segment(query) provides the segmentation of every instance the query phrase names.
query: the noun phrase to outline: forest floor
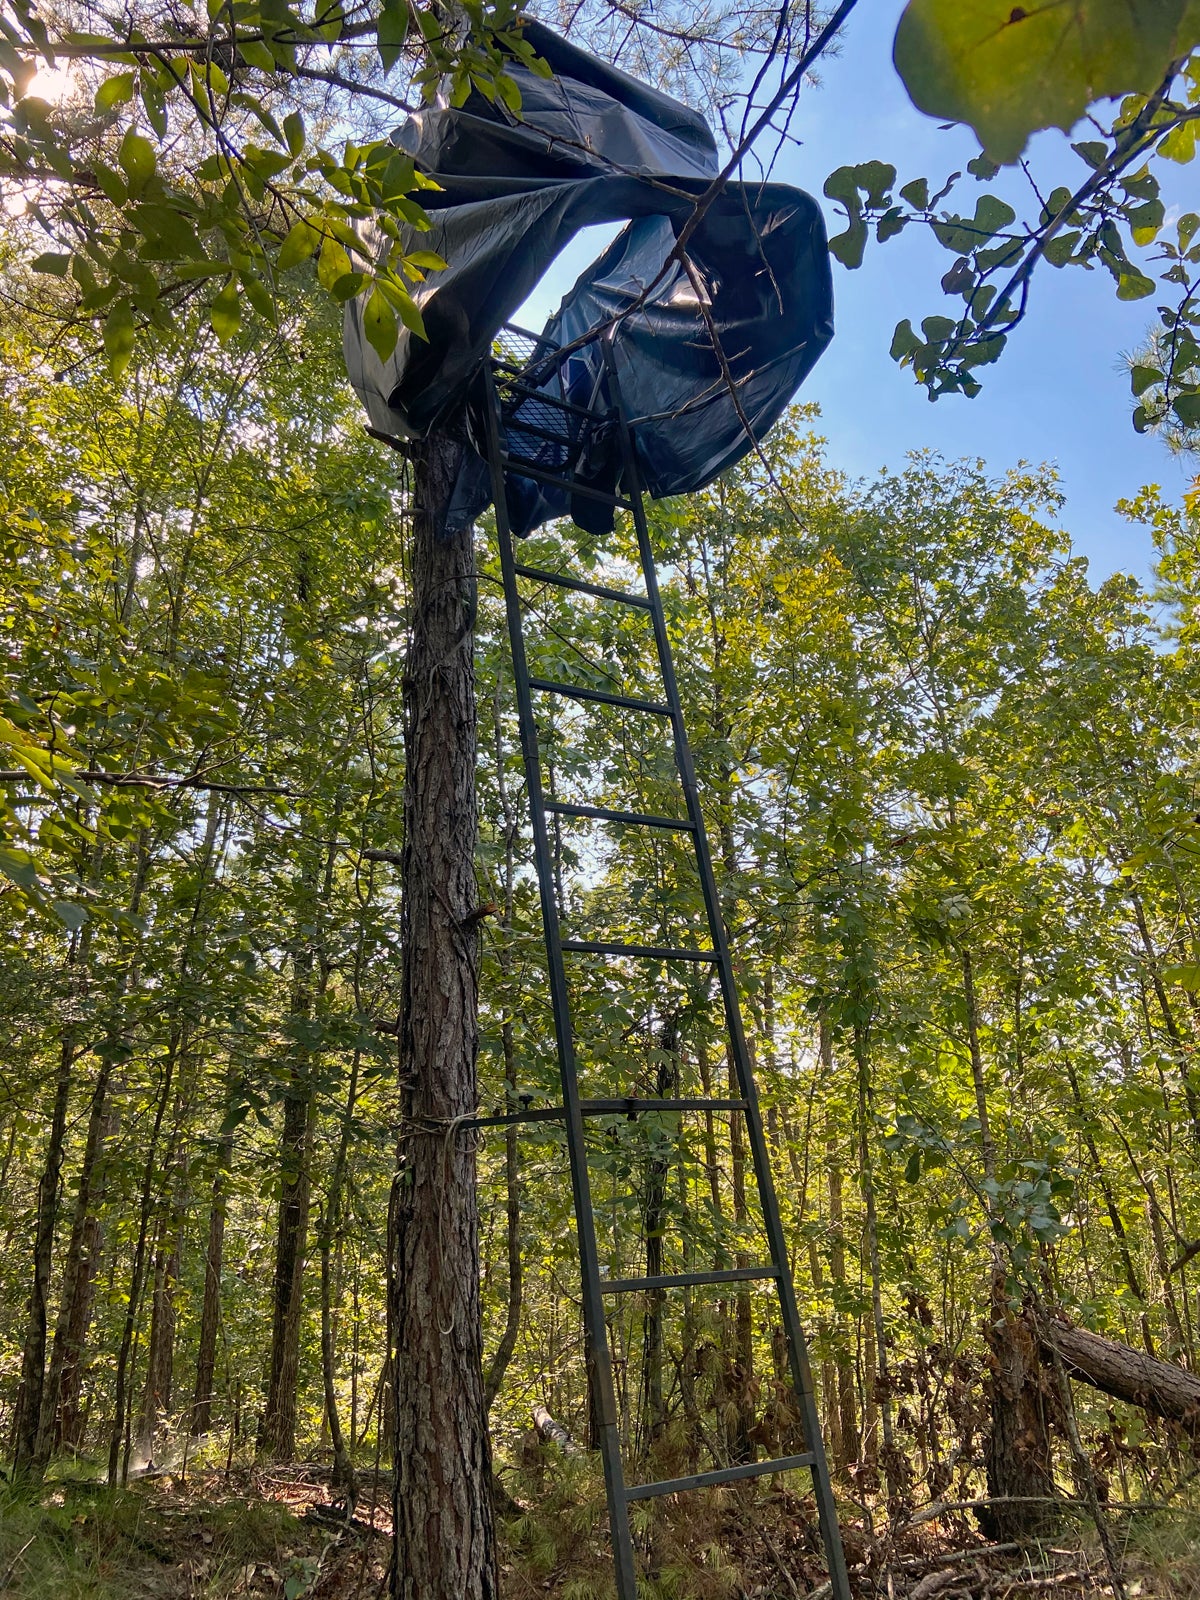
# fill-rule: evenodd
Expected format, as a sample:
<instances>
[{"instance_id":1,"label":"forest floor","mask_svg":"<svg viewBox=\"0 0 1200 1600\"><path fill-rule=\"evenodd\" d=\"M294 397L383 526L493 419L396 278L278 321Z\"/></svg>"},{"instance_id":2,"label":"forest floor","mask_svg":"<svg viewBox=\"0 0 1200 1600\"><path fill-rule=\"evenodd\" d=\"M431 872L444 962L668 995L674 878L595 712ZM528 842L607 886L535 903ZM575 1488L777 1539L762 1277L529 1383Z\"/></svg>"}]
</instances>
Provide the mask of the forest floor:
<instances>
[{"instance_id":1,"label":"forest floor","mask_svg":"<svg viewBox=\"0 0 1200 1600\"><path fill-rule=\"evenodd\" d=\"M367 1492L349 1526L330 1503L326 1471L314 1467L142 1479L119 1491L80 1478L47 1483L37 1495L0 1486L0 1600L380 1600L386 1591L390 1525L385 1484L376 1500ZM958 1517L912 1524L902 1533L881 1538L852 1523L845 1531L855 1594L897 1600L1040 1600L1046 1596L1097 1597L1116 1594L1097 1540L1062 1533L1035 1550L987 1542ZM666 1517L655 1534L658 1582L652 1592L676 1600L824 1600L813 1529L797 1497L777 1490L758 1497L753 1512L734 1495L708 1510L707 1521ZM505 1523L504 1594L512 1599L600 1600L611 1592L602 1524L591 1496L576 1494L573 1516L557 1486L548 1493L553 1509L541 1506ZM1200 1513L1135 1518L1121 1551L1126 1600L1200 1600Z\"/></svg>"}]
</instances>

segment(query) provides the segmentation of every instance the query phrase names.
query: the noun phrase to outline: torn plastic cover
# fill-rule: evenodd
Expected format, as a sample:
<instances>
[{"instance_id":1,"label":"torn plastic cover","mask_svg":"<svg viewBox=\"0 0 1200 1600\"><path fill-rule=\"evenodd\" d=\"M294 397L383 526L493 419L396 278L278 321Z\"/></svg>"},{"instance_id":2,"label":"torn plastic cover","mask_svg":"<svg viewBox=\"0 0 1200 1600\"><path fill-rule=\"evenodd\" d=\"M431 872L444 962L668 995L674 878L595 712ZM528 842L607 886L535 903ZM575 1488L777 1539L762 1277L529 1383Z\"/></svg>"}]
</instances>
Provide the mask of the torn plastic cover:
<instances>
[{"instance_id":1,"label":"torn plastic cover","mask_svg":"<svg viewBox=\"0 0 1200 1600\"><path fill-rule=\"evenodd\" d=\"M404 240L407 248L434 250L448 263L417 288L427 339L403 330L393 355L382 363L363 336L361 299L347 306L344 343L349 375L375 427L396 437L418 436L467 412L473 381L500 331L576 232L592 224L628 219L628 226L571 289L544 331L544 340L563 346L607 328L624 408L631 421L643 487L656 497L695 491L746 453L777 419L832 337L832 291L825 232L819 208L807 193L778 183L728 184L710 206L687 244L691 273L670 257L678 232L719 170L715 140L698 113L529 21L523 35L554 73L543 79L514 60L509 69L522 94L519 115L474 93L462 108L439 106L416 113L393 138L440 187L419 193L433 226ZM608 408L602 349L595 338L550 366L537 362L535 384ZM515 533L571 511L581 521L583 502L509 470L506 495ZM491 494L478 459L459 484L454 519L460 526L480 513ZM594 450L587 471L594 486L618 487L619 452ZM519 429L508 428L508 454L523 454ZM526 434L530 461L539 446Z\"/></svg>"}]
</instances>

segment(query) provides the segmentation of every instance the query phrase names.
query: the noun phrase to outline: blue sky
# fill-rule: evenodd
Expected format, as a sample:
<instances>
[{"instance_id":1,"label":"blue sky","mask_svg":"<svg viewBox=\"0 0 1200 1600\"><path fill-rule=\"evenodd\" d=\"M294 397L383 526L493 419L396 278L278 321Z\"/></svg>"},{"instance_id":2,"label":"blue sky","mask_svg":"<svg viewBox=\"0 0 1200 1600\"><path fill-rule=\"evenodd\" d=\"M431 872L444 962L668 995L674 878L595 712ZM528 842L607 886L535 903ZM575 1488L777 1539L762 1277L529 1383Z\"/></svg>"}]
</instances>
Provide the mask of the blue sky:
<instances>
[{"instance_id":1,"label":"blue sky","mask_svg":"<svg viewBox=\"0 0 1200 1600\"><path fill-rule=\"evenodd\" d=\"M1136 436L1129 421L1131 398L1120 352L1137 349L1152 318L1155 301L1118 303L1108 273L1043 268L1035 283L1031 310L996 366L980 369L984 392L972 401L955 395L934 403L887 355L895 323L907 315L917 327L924 316L947 309L938 282L953 258L921 230L914 228L884 246L869 246L863 267L851 273L834 264L837 333L800 396L820 403L829 461L855 476L900 465L909 450L929 447L949 456L981 457L996 472L1020 460L1055 464L1067 499L1061 519L1097 579L1119 569L1147 577L1152 548L1143 529L1128 524L1112 510L1116 501L1155 481L1176 501L1196 471L1173 458L1155 439ZM845 30L840 55L823 63L821 86L807 90L791 129L803 144L786 148L772 174L820 196L825 177L837 166L878 157L896 165L901 183L922 174L940 180L978 153L973 137L959 130L944 131L912 107L890 61L891 42L902 0L862 3ZM600 246L582 235L561 258L519 321L544 317ZM1065 173L1063 136L1050 132L1035 140L1030 156L1053 184ZM1200 209L1193 170L1181 168L1163 195L1181 209ZM962 190L964 209L972 211L977 187L969 178ZM841 230L831 203L823 201L831 233Z\"/></svg>"}]
</instances>

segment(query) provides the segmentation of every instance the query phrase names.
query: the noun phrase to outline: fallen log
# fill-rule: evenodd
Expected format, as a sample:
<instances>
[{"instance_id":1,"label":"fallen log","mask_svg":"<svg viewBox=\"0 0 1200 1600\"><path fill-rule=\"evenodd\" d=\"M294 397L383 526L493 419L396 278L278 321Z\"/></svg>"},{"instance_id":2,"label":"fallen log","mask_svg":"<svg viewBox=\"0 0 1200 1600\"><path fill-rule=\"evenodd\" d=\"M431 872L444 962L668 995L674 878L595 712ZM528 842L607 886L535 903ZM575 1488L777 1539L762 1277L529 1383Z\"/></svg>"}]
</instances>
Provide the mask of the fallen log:
<instances>
[{"instance_id":1,"label":"fallen log","mask_svg":"<svg viewBox=\"0 0 1200 1600\"><path fill-rule=\"evenodd\" d=\"M565 1427L554 1418L544 1406L537 1404L532 1409L532 1416L536 1433L543 1443L555 1443L567 1456L574 1456L582 1453L581 1447Z\"/></svg>"},{"instance_id":2,"label":"fallen log","mask_svg":"<svg viewBox=\"0 0 1200 1600\"><path fill-rule=\"evenodd\" d=\"M1039 1337L1046 1350L1058 1353L1070 1377L1082 1380L1102 1392L1183 1425L1200 1438L1200 1377L1173 1363L1162 1361L1114 1340L1092 1333L1057 1318L1042 1318L1039 1323Z\"/></svg>"}]
</instances>

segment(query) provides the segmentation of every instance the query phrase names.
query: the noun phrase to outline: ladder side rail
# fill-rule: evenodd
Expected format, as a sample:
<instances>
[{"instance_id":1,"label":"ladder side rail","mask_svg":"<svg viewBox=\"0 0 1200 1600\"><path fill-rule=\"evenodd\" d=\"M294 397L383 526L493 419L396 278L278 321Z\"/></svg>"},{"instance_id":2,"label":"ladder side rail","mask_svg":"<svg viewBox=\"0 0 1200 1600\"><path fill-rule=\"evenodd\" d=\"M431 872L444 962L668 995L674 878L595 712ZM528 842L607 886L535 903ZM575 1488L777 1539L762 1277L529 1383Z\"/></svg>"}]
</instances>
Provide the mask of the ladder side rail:
<instances>
[{"instance_id":1,"label":"ladder side rail","mask_svg":"<svg viewBox=\"0 0 1200 1600\"><path fill-rule=\"evenodd\" d=\"M807 1452L811 1454L819 1522L829 1570L832 1600L850 1600L848 1577L807 1352L773 1178L732 963L728 937L711 859L690 746L687 737L657 575L657 567L646 518L634 444L623 407L611 341L604 339L604 356L621 439L625 491L630 499L646 591L653 602L652 615L657 652L671 714L677 766L693 830L693 838L739 1090L746 1103L745 1115L770 1258L779 1271L776 1281L794 1388L800 1405Z\"/></svg>"},{"instance_id":2,"label":"ladder side rail","mask_svg":"<svg viewBox=\"0 0 1200 1600\"><path fill-rule=\"evenodd\" d=\"M619 1600L637 1600L637 1584L595 1230L573 1030L554 884L553 863L543 799L537 726L533 711L512 535L507 518L499 425L500 409L491 367L484 363L486 437L516 691L521 740L548 963L548 971L561 1080L580 1261L585 1329L596 1403Z\"/></svg>"}]
</instances>

